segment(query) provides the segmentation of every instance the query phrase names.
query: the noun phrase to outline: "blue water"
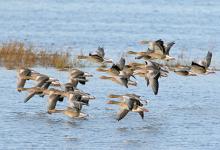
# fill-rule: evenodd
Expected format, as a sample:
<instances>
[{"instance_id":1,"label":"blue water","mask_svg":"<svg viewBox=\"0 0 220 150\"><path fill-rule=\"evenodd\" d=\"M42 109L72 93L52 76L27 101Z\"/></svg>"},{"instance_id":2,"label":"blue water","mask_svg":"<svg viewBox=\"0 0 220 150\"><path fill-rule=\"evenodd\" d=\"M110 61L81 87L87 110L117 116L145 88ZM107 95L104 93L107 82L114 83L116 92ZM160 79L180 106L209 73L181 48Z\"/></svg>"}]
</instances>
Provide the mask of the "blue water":
<instances>
[{"instance_id":1,"label":"blue water","mask_svg":"<svg viewBox=\"0 0 220 150\"><path fill-rule=\"evenodd\" d=\"M0 149L108 149L160 149L183 150L187 149L196 150L220 149L220 111L219 96L220 80L218 72L209 76L183 77L170 73L168 78L160 78L160 88L158 96L154 96L151 90L147 88L143 79L138 79L138 86L127 89L114 84L109 81L98 80L99 74L93 68L83 68L95 75L86 86L79 87L97 97L88 107L84 107L83 111L90 116L85 120L73 120L60 114L48 115L46 111L46 98L35 97L26 104L22 103L26 93L19 93L15 90L16 86L16 71L0 68L0 97L1 101L0 106ZM219 66L220 48L220 1L202 1L198 0L192 1L169 1L163 0L149 1L113 0L109 1L93 0L76 1L72 0L17 0L0 1L0 43L12 40L18 40L51 50L69 51L73 54L78 54L82 49L85 53L92 51L99 46L105 46L107 57L111 57L116 60L124 52L128 49L137 50L142 50L146 47L139 46L138 41L145 39L156 39L161 38L168 41L177 41L171 52L172 56L178 56L183 50L191 59L204 57L209 49L213 52L213 59L212 66ZM150 100L148 107L150 111L142 121L136 113L129 113L123 121L117 122L114 118L118 108L106 104L108 94L112 93L123 94L129 92L133 92L143 96ZM69 74L51 69L35 68L37 71L54 76L65 83ZM59 103L59 108L65 107L66 103ZM109 106L112 110L108 110Z\"/></svg>"},{"instance_id":2,"label":"blue water","mask_svg":"<svg viewBox=\"0 0 220 150\"><path fill-rule=\"evenodd\" d=\"M188 56L203 57L209 49L214 52L215 62L220 63L217 59L220 55L220 29L219 25L220 11L220 1L216 0L208 1L202 0L189 1L191 0L181 1L171 1L165 0L147 1L141 0L137 1L127 0L112 0L106 1L96 0L86 0L82 1L68 0L21 0L17 1L13 0L6 1L0 1L0 41L4 42L8 40L17 40L29 42L36 46L44 47L54 50L54 49L63 50L73 49L73 53L82 50L86 52L94 50L100 45L105 47L108 51L108 55L113 56L120 54L130 48L137 50L141 50L145 48L137 43L143 39L156 39L161 38L168 41L176 41L176 45L170 54L177 56L184 49Z\"/></svg>"}]
</instances>

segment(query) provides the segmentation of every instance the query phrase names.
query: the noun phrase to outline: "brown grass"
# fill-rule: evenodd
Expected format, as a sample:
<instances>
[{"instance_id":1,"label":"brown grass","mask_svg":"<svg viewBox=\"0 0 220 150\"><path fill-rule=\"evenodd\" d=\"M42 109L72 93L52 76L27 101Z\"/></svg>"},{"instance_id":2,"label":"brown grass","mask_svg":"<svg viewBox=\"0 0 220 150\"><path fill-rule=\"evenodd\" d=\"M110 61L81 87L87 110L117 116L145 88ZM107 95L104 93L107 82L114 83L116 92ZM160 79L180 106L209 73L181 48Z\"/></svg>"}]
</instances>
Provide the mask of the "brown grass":
<instances>
[{"instance_id":1,"label":"brown grass","mask_svg":"<svg viewBox=\"0 0 220 150\"><path fill-rule=\"evenodd\" d=\"M0 45L0 65L5 67L9 69L15 69L21 67L33 67L38 66L49 67L53 67L58 69L61 70L74 67L76 64L71 58L70 54L67 52L49 52L46 50L37 50L32 47L34 46L28 45L28 46L21 42L7 42L9 43L4 43Z\"/></svg>"}]
</instances>

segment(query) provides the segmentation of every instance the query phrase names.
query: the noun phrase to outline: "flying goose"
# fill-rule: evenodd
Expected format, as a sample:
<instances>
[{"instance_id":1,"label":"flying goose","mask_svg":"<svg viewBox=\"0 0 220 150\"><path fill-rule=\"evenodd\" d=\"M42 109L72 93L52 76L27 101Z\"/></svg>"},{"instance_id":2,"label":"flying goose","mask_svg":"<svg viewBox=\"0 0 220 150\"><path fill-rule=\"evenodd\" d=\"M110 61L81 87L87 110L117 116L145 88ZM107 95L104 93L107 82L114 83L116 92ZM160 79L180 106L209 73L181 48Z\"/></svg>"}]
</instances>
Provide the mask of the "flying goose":
<instances>
[{"instance_id":1,"label":"flying goose","mask_svg":"<svg viewBox=\"0 0 220 150\"><path fill-rule=\"evenodd\" d=\"M162 40L160 39L159 39L155 41L151 41L145 40L141 41L140 44L146 44L148 45L148 49L154 51L152 50L157 50L161 51L162 50L166 55L170 55L169 54L171 48L175 43L174 41L166 43Z\"/></svg>"},{"instance_id":2,"label":"flying goose","mask_svg":"<svg viewBox=\"0 0 220 150\"><path fill-rule=\"evenodd\" d=\"M171 48L175 43L176 42L172 42L165 44L164 43L160 38L159 40L153 41L142 41L141 44L148 44L149 48L148 48L147 52L137 52L137 53L130 51L129 54L137 54L138 56L137 55L136 59L140 59L144 58L146 60L158 59L170 61L168 60L172 60L176 59L174 58L170 56L169 57L169 52Z\"/></svg>"},{"instance_id":3,"label":"flying goose","mask_svg":"<svg viewBox=\"0 0 220 150\"><path fill-rule=\"evenodd\" d=\"M30 76L31 76L32 70L28 68L22 68L18 70L17 79L17 89L23 88L25 85L27 79L26 79L23 77ZM19 89L18 91L20 92Z\"/></svg>"},{"instance_id":4,"label":"flying goose","mask_svg":"<svg viewBox=\"0 0 220 150\"><path fill-rule=\"evenodd\" d=\"M212 53L208 51L207 55L205 59L198 62L199 63L192 61L191 65L191 69L190 71L196 74L206 74L215 73L209 69L210 63L211 65Z\"/></svg>"},{"instance_id":5,"label":"flying goose","mask_svg":"<svg viewBox=\"0 0 220 150\"><path fill-rule=\"evenodd\" d=\"M126 87L127 89L128 87L128 85L137 86L137 82L130 80L130 76L132 75L125 73L127 72L120 71L120 74L117 76L102 76L99 78L104 79L110 80L118 84Z\"/></svg>"},{"instance_id":6,"label":"flying goose","mask_svg":"<svg viewBox=\"0 0 220 150\"><path fill-rule=\"evenodd\" d=\"M64 94L66 95L65 96L69 97L68 98L68 106L66 107L67 108L62 110L56 109L55 108L57 100L51 99L51 101L49 102L51 102L49 106L53 106L55 107L50 107L51 109L47 111L50 113L63 113L63 114L72 118L79 117L84 117L88 115L81 113L82 105L86 105L86 102L85 104L83 100L82 102L82 96L79 94L72 92L68 92Z\"/></svg>"},{"instance_id":7,"label":"flying goose","mask_svg":"<svg viewBox=\"0 0 220 150\"><path fill-rule=\"evenodd\" d=\"M122 57L121 57L118 63L113 63L113 64L109 69L105 69L101 67L100 67L96 69L97 71L109 73L111 75L112 75L116 76L120 74L120 70L121 71L124 69L125 65L125 59Z\"/></svg>"},{"instance_id":8,"label":"flying goose","mask_svg":"<svg viewBox=\"0 0 220 150\"><path fill-rule=\"evenodd\" d=\"M98 47L98 50L93 54L94 53L89 53L89 54L88 56L80 55L79 54L78 59L87 59L89 61L97 63L102 65L102 66L106 63L112 63L112 60L110 59L106 59L105 56L104 48L102 47Z\"/></svg>"},{"instance_id":9,"label":"flying goose","mask_svg":"<svg viewBox=\"0 0 220 150\"><path fill-rule=\"evenodd\" d=\"M159 64L151 61L147 61L144 63L146 63L145 67L146 71L144 74L145 79L147 83L147 87L148 86L150 85L152 89L154 94L156 95L158 94L159 84L158 80L160 76L162 76L163 72L164 74L163 76L166 76L166 72L167 74L166 70L161 69L161 68Z\"/></svg>"},{"instance_id":10,"label":"flying goose","mask_svg":"<svg viewBox=\"0 0 220 150\"><path fill-rule=\"evenodd\" d=\"M139 99L135 99L137 98L130 96L132 97L128 96L122 96L122 100L121 101L117 101L111 100L107 101L107 104L113 104L118 105L120 106L120 110L117 114L116 120L120 121L122 119L127 115L129 111L135 112L139 113L139 114L143 120L144 116L144 112L148 112L148 109L144 108L142 103L141 103Z\"/></svg>"}]
</instances>

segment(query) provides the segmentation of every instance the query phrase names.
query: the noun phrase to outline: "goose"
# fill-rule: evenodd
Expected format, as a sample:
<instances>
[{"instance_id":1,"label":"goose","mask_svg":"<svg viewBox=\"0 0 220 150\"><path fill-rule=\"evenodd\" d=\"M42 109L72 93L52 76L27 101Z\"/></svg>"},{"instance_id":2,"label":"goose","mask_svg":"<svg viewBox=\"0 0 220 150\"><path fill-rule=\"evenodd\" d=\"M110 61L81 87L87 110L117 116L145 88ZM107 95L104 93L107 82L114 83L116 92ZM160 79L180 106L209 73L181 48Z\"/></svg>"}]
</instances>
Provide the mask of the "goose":
<instances>
[{"instance_id":1,"label":"goose","mask_svg":"<svg viewBox=\"0 0 220 150\"><path fill-rule=\"evenodd\" d=\"M122 73L127 75L128 77L133 76L131 77L135 78L133 74L134 69L133 68L133 67L129 65L125 65L125 59L122 57L121 57L118 63L113 64L109 69L105 69L100 67L95 70L102 72L105 72L113 76L119 76L120 72L122 75Z\"/></svg>"},{"instance_id":2,"label":"goose","mask_svg":"<svg viewBox=\"0 0 220 150\"><path fill-rule=\"evenodd\" d=\"M142 72L145 74L143 74L146 81L148 87L150 85L152 89L154 94L157 95L158 93L159 88L159 84L158 80L160 76L166 76L167 71L162 69L161 68L159 64L151 61L145 61L145 70L147 70L146 72ZM161 74L165 73L164 74L164 75Z\"/></svg>"},{"instance_id":3,"label":"goose","mask_svg":"<svg viewBox=\"0 0 220 150\"><path fill-rule=\"evenodd\" d=\"M27 79L23 78L27 76L31 76L32 72L32 70L28 68L20 68L18 71L17 77L18 81L17 79L17 90L20 92L22 92L18 90L19 89L24 87Z\"/></svg>"},{"instance_id":4,"label":"goose","mask_svg":"<svg viewBox=\"0 0 220 150\"><path fill-rule=\"evenodd\" d=\"M167 70L162 68L161 65L155 62L148 60L149 61L145 61L145 65L144 67L140 66L142 67L137 67L135 71L134 70L134 75L139 75L140 77L144 77L146 81L148 87L150 84L150 88L151 87L154 94L156 95L158 94L159 86L159 81L158 83L159 77L167 77L168 72Z\"/></svg>"},{"instance_id":5,"label":"goose","mask_svg":"<svg viewBox=\"0 0 220 150\"><path fill-rule=\"evenodd\" d=\"M145 40L141 41L140 44L146 44L150 47L147 48L150 50L160 50L164 51L165 54L169 55L169 54L171 47L176 43L173 41L167 43L166 44L163 40L159 39L155 41L151 41Z\"/></svg>"},{"instance_id":6,"label":"goose","mask_svg":"<svg viewBox=\"0 0 220 150\"><path fill-rule=\"evenodd\" d=\"M117 114L116 120L119 121L125 117L128 113L130 111L139 113L139 114L143 120L144 116L144 112L148 112L149 110L143 107L143 105L139 100L134 97L124 96L122 96L122 100L121 101L117 101L111 100L107 101L107 104L113 104L118 105L120 106L120 110Z\"/></svg>"},{"instance_id":7,"label":"goose","mask_svg":"<svg viewBox=\"0 0 220 150\"><path fill-rule=\"evenodd\" d=\"M202 60L197 63L197 62L192 61L191 65L191 69L190 71L197 74L207 74L214 73L214 72L209 70L209 65L210 67L212 57L212 53L208 51L207 55L205 59L206 60Z\"/></svg>"},{"instance_id":8,"label":"goose","mask_svg":"<svg viewBox=\"0 0 220 150\"><path fill-rule=\"evenodd\" d=\"M79 94L74 93L72 92L68 92L68 96L67 94L68 100L68 106L66 107L67 108L62 110L56 109L55 108L57 100L51 99L50 104L49 102L49 106L53 106L51 107L49 107L48 113L62 113L67 116L72 118L76 118L77 116L77 118L86 117L87 115L83 113L81 113L82 105L86 104L85 103L81 101L82 96Z\"/></svg>"},{"instance_id":9,"label":"goose","mask_svg":"<svg viewBox=\"0 0 220 150\"><path fill-rule=\"evenodd\" d=\"M67 116L71 118L85 118L89 115L88 114L82 113L81 110L80 110L76 108L65 107L67 108L65 109L55 109L50 111L50 113L62 113Z\"/></svg>"},{"instance_id":10,"label":"goose","mask_svg":"<svg viewBox=\"0 0 220 150\"><path fill-rule=\"evenodd\" d=\"M59 86L59 83L57 79L53 78L43 74L33 71L32 70L29 74L25 75L20 75L18 76L19 80L33 80L37 81L37 84L34 86L38 87L42 87L46 82L48 87L48 83L50 85L51 83L56 86ZM18 89L23 87L25 87L20 85L23 85L23 81L22 84L19 82L17 88L18 86Z\"/></svg>"},{"instance_id":11,"label":"goose","mask_svg":"<svg viewBox=\"0 0 220 150\"><path fill-rule=\"evenodd\" d=\"M91 53L90 52L88 56L80 55L79 54L78 59L87 59L89 61L94 62L100 64L102 65L100 66L104 66L105 63L110 63L114 62L110 59L103 58L105 57L105 55L104 48L102 47L98 47L97 52L93 54Z\"/></svg>"},{"instance_id":12,"label":"goose","mask_svg":"<svg viewBox=\"0 0 220 150\"><path fill-rule=\"evenodd\" d=\"M80 105L88 105L88 103L90 99L94 99L94 97L85 95L80 95L83 93L77 92L72 92L74 91L69 92L65 92L57 89L52 88L48 89L45 89L41 87L34 87L30 88L22 88L21 90L25 91L34 92L37 94L40 94L49 95L48 100L48 108L47 112L50 114L54 113L61 112L68 116L73 117L77 117L81 114L80 111L81 110L82 106ZM62 110L58 110L56 109L56 105L58 101L63 101L64 97L67 97L68 101L69 104L67 108ZM72 109L72 110L70 109L71 107ZM78 109L79 111L77 111Z\"/></svg>"},{"instance_id":13,"label":"goose","mask_svg":"<svg viewBox=\"0 0 220 150\"><path fill-rule=\"evenodd\" d=\"M43 87L32 87L30 88L19 88L20 91L27 91L29 92L28 96L24 99L24 103L28 102L34 95L49 95L50 92L60 92L60 90L52 88L48 89Z\"/></svg>"},{"instance_id":14,"label":"goose","mask_svg":"<svg viewBox=\"0 0 220 150\"><path fill-rule=\"evenodd\" d=\"M75 118L73 117L78 117L80 114L81 106L74 107L74 106L69 104L69 106L65 109L62 110L56 109L57 102L59 101L63 101L63 98L65 97L62 97L60 92L54 89L49 89L51 90L43 90L44 94L48 94L49 95L48 100L47 112L48 114L57 113L62 113L70 117ZM37 89L41 90L40 88Z\"/></svg>"},{"instance_id":15,"label":"goose","mask_svg":"<svg viewBox=\"0 0 220 150\"><path fill-rule=\"evenodd\" d=\"M64 97L66 97L70 100L74 100L73 99L76 101L78 101L84 104L85 105L89 105L89 101L95 99L95 97L90 95L89 93L86 93L80 90L75 88L74 91L67 91L69 92L62 91L58 91L57 93Z\"/></svg>"},{"instance_id":16,"label":"goose","mask_svg":"<svg viewBox=\"0 0 220 150\"><path fill-rule=\"evenodd\" d=\"M70 82L66 83L67 84L63 86L68 89L66 89L66 90L74 88L76 88L78 84L79 83L83 85L85 85L88 81L87 77L91 77L94 76L86 72L82 71L78 69L72 69L70 72L69 81Z\"/></svg>"},{"instance_id":17,"label":"goose","mask_svg":"<svg viewBox=\"0 0 220 150\"><path fill-rule=\"evenodd\" d=\"M87 72L85 72L81 70L75 68L71 70L70 73L70 77L74 78L83 77L93 77L93 75L92 75Z\"/></svg>"},{"instance_id":18,"label":"goose","mask_svg":"<svg viewBox=\"0 0 220 150\"><path fill-rule=\"evenodd\" d=\"M141 96L133 93L129 94L131 93L126 93L128 94L120 95L114 94L110 94L109 93L108 98L118 98L122 100L123 100L124 96L128 96L128 97L137 99L137 100L145 102L147 105L148 101L149 100L145 100L141 99Z\"/></svg>"},{"instance_id":19,"label":"goose","mask_svg":"<svg viewBox=\"0 0 220 150\"><path fill-rule=\"evenodd\" d=\"M113 63L113 64L109 69L105 69L101 67L100 67L96 69L97 71L109 73L111 75L112 75L116 76L120 74L120 70L121 71L124 69L125 65L125 59L122 57L121 57L118 63Z\"/></svg>"},{"instance_id":20,"label":"goose","mask_svg":"<svg viewBox=\"0 0 220 150\"><path fill-rule=\"evenodd\" d=\"M43 87L43 89L48 89L50 85L56 86L60 86L61 85L57 79L49 77L45 75L38 73L33 73L29 76L23 76L22 79L24 80L29 79L27 80L31 79L37 81L37 83L35 87ZM31 91L27 97L26 97L24 101L25 103L31 99L35 94L41 95L42 92L38 92L34 90L32 91ZM16 89L19 91L22 91L18 89L21 89L22 86L18 86L20 87Z\"/></svg>"},{"instance_id":21,"label":"goose","mask_svg":"<svg viewBox=\"0 0 220 150\"><path fill-rule=\"evenodd\" d=\"M101 79L110 80L118 84L126 87L127 89L128 87L128 85L135 86L137 86L137 82L130 80L130 75L128 74L125 73L127 72L120 71L120 74L117 76L102 76L100 77Z\"/></svg>"},{"instance_id":22,"label":"goose","mask_svg":"<svg viewBox=\"0 0 220 150\"><path fill-rule=\"evenodd\" d=\"M153 68L153 67L158 70L160 71L160 77L167 77L169 72L168 73L167 67L158 63L154 62L147 60L149 61L145 61L145 64L136 64L135 69L133 73L135 75L139 75L141 77L145 77L145 74L149 72L149 70L152 70Z\"/></svg>"},{"instance_id":23,"label":"goose","mask_svg":"<svg viewBox=\"0 0 220 150\"><path fill-rule=\"evenodd\" d=\"M175 60L175 58L170 56L169 55L170 50L171 48L175 43L174 41L169 43L165 44L164 43L161 39L154 41L142 41L141 44L148 44L149 46L148 50L146 51L148 52L138 52L136 53L131 51L127 53L130 54L137 54L138 56L137 55L136 59L140 59L144 58L146 60L150 60L157 59L169 61L170 60Z\"/></svg>"}]
</instances>

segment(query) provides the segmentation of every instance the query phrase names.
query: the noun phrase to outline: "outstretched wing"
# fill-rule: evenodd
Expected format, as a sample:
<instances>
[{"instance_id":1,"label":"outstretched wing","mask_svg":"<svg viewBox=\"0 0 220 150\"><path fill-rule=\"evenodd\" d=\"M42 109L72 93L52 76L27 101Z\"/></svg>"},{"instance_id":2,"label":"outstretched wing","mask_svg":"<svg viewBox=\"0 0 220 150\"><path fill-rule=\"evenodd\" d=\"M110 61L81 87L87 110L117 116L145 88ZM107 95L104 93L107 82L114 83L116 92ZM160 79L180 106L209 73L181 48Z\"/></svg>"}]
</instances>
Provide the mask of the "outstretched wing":
<instances>
[{"instance_id":1,"label":"outstretched wing","mask_svg":"<svg viewBox=\"0 0 220 150\"><path fill-rule=\"evenodd\" d=\"M165 53L164 42L160 39L156 41L155 42L153 48L153 50L157 53L161 54L165 54L166 52Z\"/></svg>"},{"instance_id":2,"label":"outstretched wing","mask_svg":"<svg viewBox=\"0 0 220 150\"><path fill-rule=\"evenodd\" d=\"M212 57L212 52L208 51L206 58L206 67L208 68L210 65Z\"/></svg>"},{"instance_id":3,"label":"outstretched wing","mask_svg":"<svg viewBox=\"0 0 220 150\"><path fill-rule=\"evenodd\" d=\"M38 82L36 86L37 87L42 87L45 83L45 82L49 80L49 77L47 76L41 75L43 76L39 76L37 79L37 83Z\"/></svg>"},{"instance_id":4,"label":"outstretched wing","mask_svg":"<svg viewBox=\"0 0 220 150\"><path fill-rule=\"evenodd\" d=\"M159 72L156 74L152 75L149 79L149 83L155 95L159 94L158 93L159 85L158 79L160 76L160 72Z\"/></svg>"},{"instance_id":5,"label":"outstretched wing","mask_svg":"<svg viewBox=\"0 0 220 150\"><path fill-rule=\"evenodd\" d=\"M166 48L165 46L165 51L166 55L169 55L169 52L171 48L175 43L174 41L167 43Z\"/></svg>"},{"instance_id":6,"label":"outstretched wing","mask_svg":"<svg viewBox=\"0 0 220 150\"><path fill-rule=\"evenodd\" d=\"M29 93L27 97L25 98L24 103L25 103L31 99L36 93L35 91L31 91L33 92Z\"/></svg>"},{"instance_id":7,"label":"outstretched wing","mask_svg":"<svg viewBox=\"0 0 220 150\"><path fill-rule=\"evenodd\" d=\"M119 70L123 70L123 69L125 65L125 59L122 57L121 57L118 63L117 62L117 66L121 69Z\"/></svg>"},{"instance_id":8,"label":"outstretched wing","mask_svg":"<svg viewBox=\"0 0 220 150\"><path fill-rule=\"evenodd\" d=\"M129 110L125 109L121 109L117 114L116 120L120 121L122 119L128 114Z\"/></svg>"},{"instance_id":9,"label":"outstretched wing","mask_svg":"<svg viewBox=\"0 0 220 150\"><path fill-rule=\"evenodd\" d=\"M142 119L144 119L144 113L145 112L142 111L138 112Z\"/></svg>"},{"instance_id":10,"label":"outstretched wing","mask_svg":"<svg viewBox=\"0 0 220 150\"><path fill-rule=\"evenodd\" d=\"M97 55L98 55L103 58L104 58L105 54L104 49L103 47L98 47L97 52L96 50Z\"/></svg>"}]
</instances>

